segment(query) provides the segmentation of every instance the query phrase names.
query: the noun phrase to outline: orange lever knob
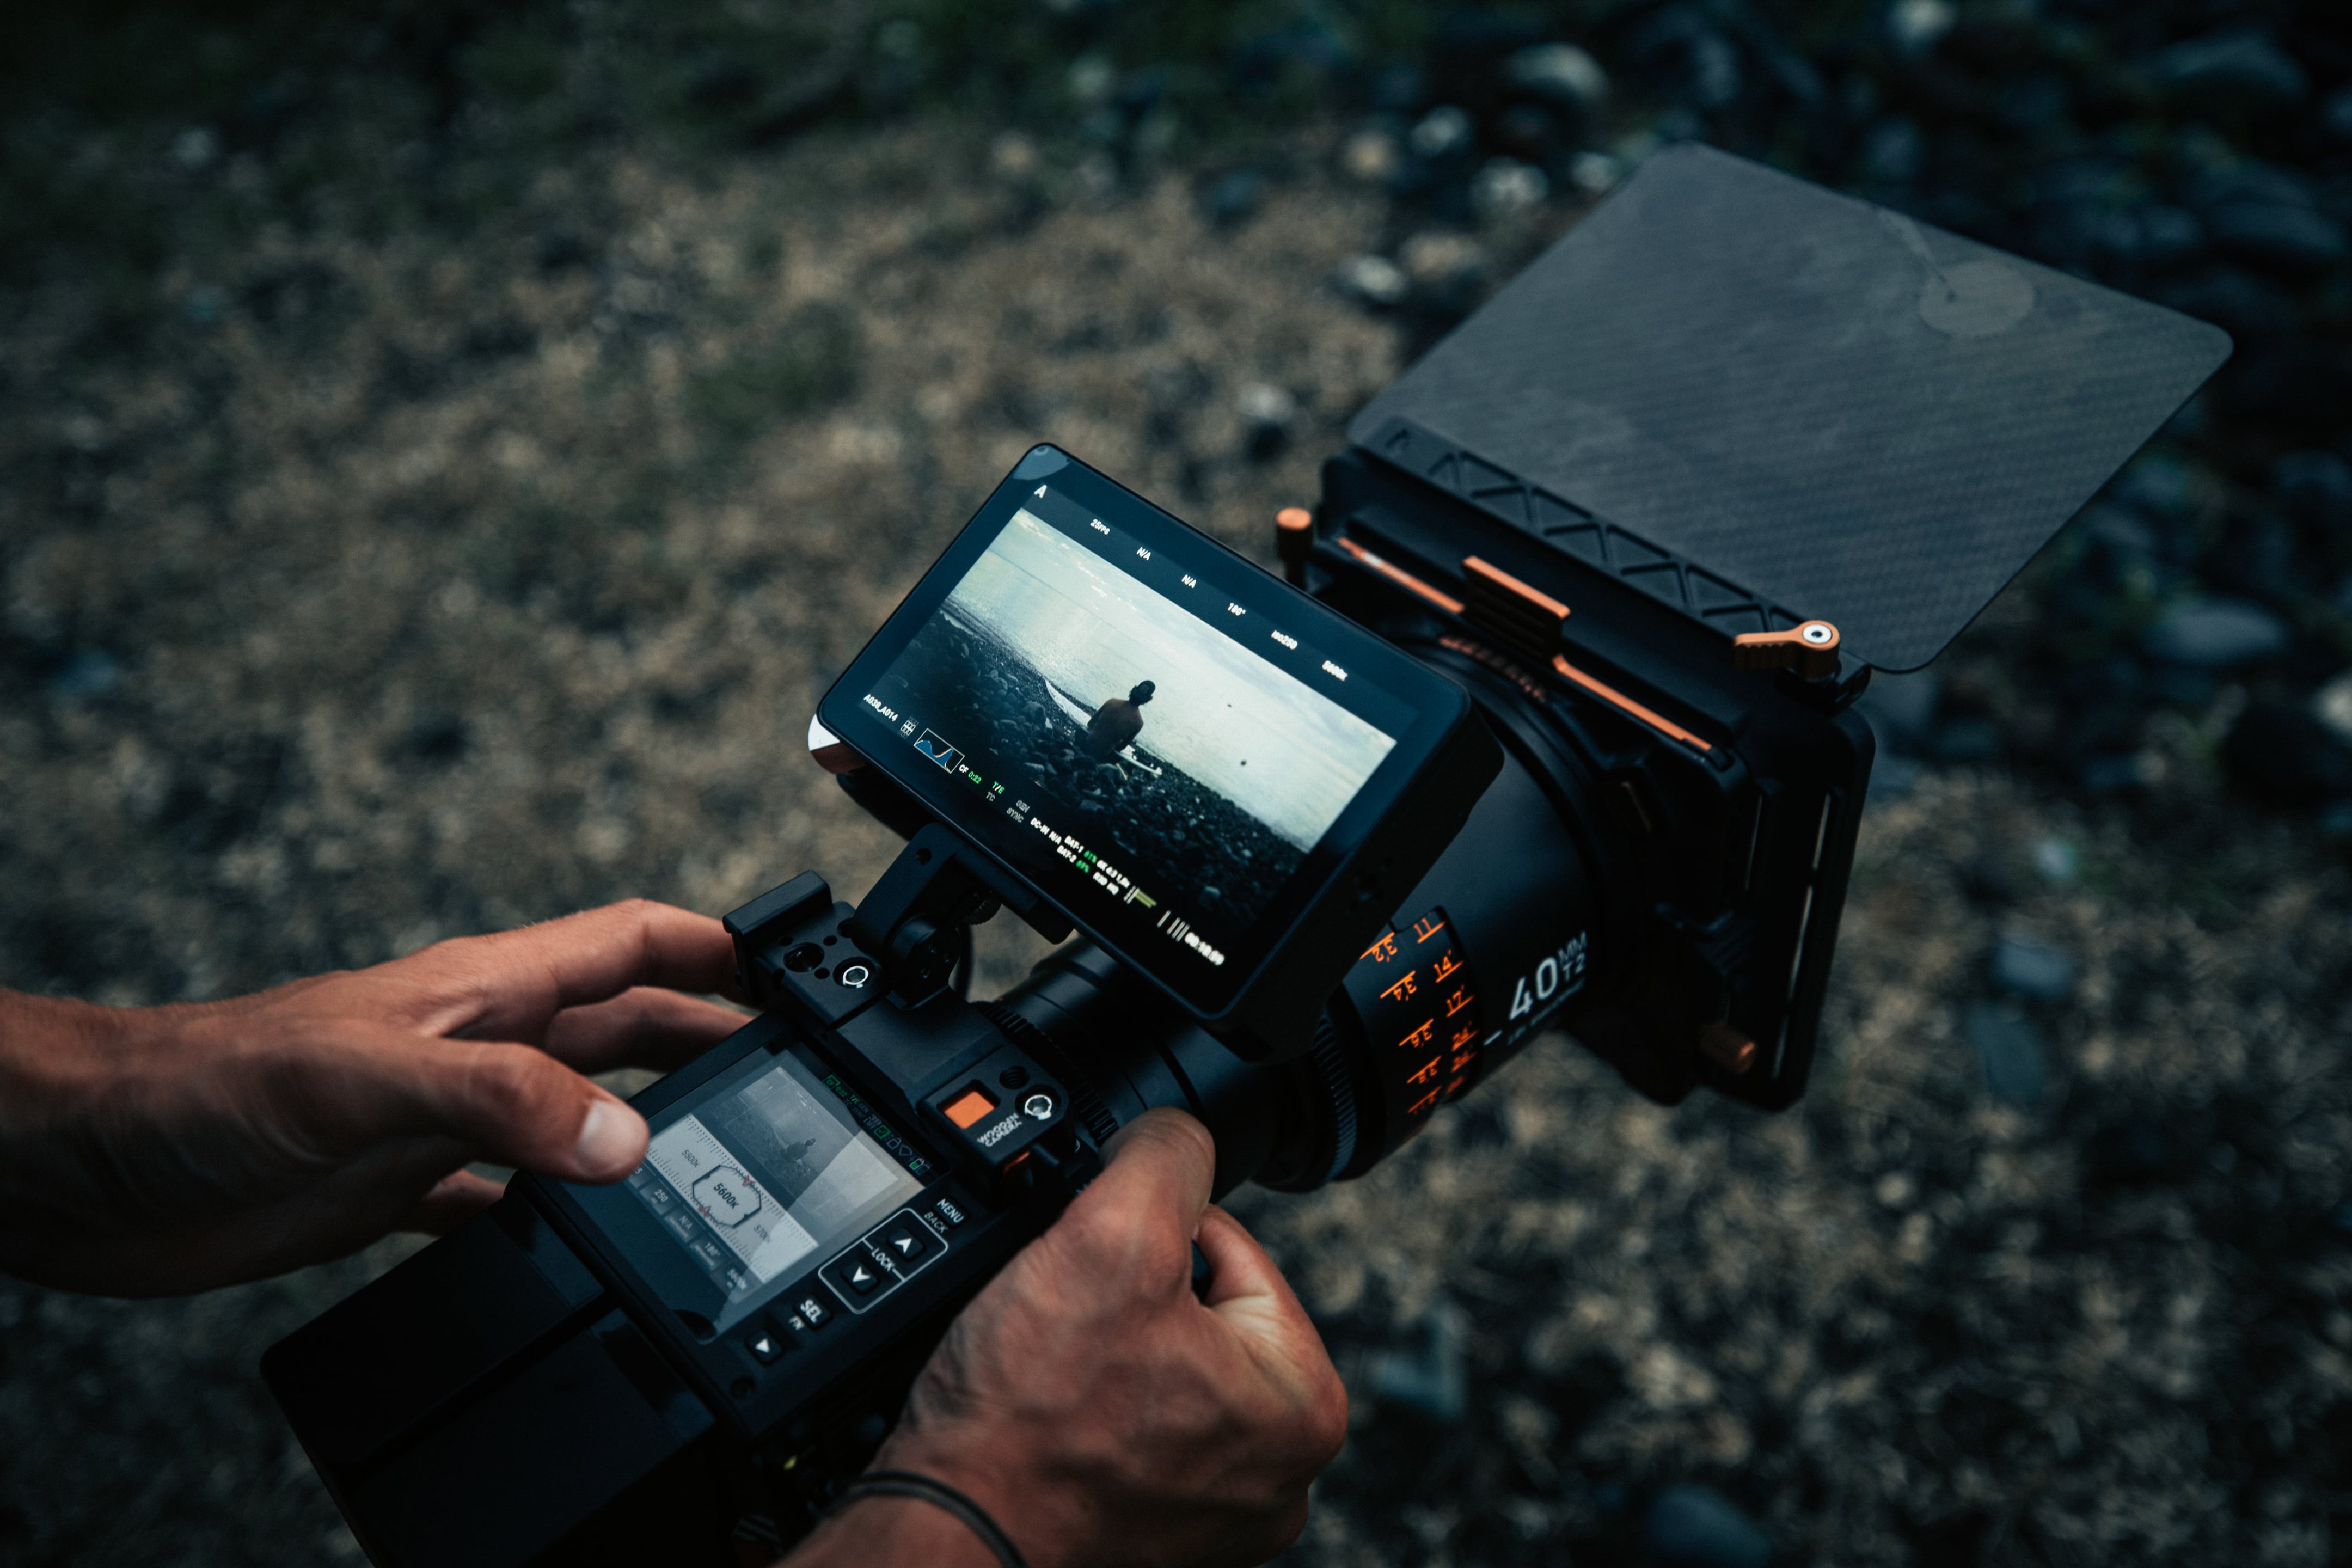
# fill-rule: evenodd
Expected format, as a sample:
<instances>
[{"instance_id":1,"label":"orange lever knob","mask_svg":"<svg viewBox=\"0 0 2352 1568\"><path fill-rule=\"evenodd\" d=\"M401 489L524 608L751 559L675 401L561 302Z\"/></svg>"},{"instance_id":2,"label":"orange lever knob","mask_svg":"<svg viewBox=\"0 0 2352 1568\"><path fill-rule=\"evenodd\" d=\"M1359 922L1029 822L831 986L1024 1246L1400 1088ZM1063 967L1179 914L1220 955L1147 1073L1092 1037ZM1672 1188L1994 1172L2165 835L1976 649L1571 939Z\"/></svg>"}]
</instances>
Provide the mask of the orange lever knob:
<instances>
[{"instance_id":1,"label":"orange lever knob","mask_svg":"<svg viewBox=\"0 0 2352 1568\"><path fill-rule=\"evenodd\" d=\"M1734 637L1732 655L1735 667L1743 669L1794 668L1806 679L1819 679L1835 675L1839 666L1840 634L1832 624L1820 620L1809 620L1787 631L1743 634Z\"/></svg>"}]
</instances>

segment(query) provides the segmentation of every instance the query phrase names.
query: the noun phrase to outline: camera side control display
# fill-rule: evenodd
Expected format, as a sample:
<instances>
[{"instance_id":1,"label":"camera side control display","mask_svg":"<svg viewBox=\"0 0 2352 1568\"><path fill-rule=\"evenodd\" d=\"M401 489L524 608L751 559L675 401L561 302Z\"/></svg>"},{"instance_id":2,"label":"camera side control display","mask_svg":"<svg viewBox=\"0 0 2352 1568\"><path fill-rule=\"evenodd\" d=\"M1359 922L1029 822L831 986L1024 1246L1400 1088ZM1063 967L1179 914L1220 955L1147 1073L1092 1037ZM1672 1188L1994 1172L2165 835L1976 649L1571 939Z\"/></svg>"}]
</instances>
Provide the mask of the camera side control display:
<instances>
[{"instance_id":1,"label":"camera side control display","mask_svg":"<svg viewBox=\"0 0 2352 1568\"><path fill-rule=\"evenodd\" d=\"M862 1312L934 1260L947 1248L945 1238L910 1209L898 1212L822 1268L819 1275L852 1312Z\"/></svg>"}]
</instances>

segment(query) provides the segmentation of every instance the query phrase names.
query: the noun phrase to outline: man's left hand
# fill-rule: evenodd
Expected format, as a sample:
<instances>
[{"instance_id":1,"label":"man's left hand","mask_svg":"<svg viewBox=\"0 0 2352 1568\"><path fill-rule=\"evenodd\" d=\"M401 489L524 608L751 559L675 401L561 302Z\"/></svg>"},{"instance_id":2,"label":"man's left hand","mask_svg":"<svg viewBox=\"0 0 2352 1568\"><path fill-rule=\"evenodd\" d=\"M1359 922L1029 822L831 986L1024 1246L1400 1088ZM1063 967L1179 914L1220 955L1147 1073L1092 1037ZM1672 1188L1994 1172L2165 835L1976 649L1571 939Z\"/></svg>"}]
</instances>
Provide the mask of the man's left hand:
<instances>
[{"instance_id":1,"label":"man's left hand","mask_svg":"<svg viewBox=\"0 0 2352 1568\"><path fill-rule=\"evenodd\" d=\"M676 1067L742 1025L744 1016L692 994L732 991L732 947L719 921L639 900L510 932L448 941L371 969L327 975L218 1003L125 1010L0 992L0 1268L36 1282L100 1294L151 1295L209 1289L343 1255L394 1228L443 1232L497 1199L500 1187L463 1169L478 1160L587 1183L617 1181L641 1163L648 1135L637 1113L583 1075L625 1066Z\"/></svg>"}]
</instances>

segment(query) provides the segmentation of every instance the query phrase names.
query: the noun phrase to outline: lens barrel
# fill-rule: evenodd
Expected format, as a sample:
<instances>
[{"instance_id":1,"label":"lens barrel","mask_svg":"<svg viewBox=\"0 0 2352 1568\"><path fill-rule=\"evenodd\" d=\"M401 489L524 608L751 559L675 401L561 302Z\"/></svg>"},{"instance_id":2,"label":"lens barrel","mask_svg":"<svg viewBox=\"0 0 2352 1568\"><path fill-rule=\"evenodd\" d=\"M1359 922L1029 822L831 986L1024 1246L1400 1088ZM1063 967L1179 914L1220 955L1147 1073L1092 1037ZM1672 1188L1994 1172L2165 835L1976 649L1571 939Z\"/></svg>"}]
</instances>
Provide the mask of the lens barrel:
<instances>
[{"instance_id":1,"label":"lens barrel","mask_svg":"<svg viewBox=\"0 0 2352 1568\"><path fill-rule=\"evenodd\" d=\"M1151 1106L1181 1108L1202 1119L1217 1141L1216 1194L1251 1180L1279 1190L1304 1191L1362 1173L1415 1133L1439 1105L1461 1097L1558 1017L1591 980L1598 900L1587 871L1588 855L1559 806L1560 780L1542 782L1521 760L1524 742L1509 746L1505 766L1449 848L1328 1001L1309 1052L1278 1066L1247 1065L1089 943L1078 942L1049 956L1017 987L982 1009L1006 1035L1064 1075L1080 1116L1099 1142Z\"/></svg>"}]
</instances>

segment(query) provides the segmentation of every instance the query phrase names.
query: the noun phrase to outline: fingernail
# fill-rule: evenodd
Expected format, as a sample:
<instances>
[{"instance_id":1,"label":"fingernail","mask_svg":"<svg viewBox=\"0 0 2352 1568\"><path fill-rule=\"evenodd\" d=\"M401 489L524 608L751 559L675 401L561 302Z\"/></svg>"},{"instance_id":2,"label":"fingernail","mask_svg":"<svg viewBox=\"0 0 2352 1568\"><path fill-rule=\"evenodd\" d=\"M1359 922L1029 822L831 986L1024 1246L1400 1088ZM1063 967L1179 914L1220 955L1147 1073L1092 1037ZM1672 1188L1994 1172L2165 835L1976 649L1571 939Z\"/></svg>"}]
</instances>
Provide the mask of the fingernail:
<instances>
[{"instance_id":1,"label":"fingernail","mask_svg":"<svg viewBox=\"0 0 2352 1568\"><path fill-rule=\"evenodd\" d=\"M640 1161L647 1136L641 1118L625 1105L601 1098L593 1103L584 1120L574 1151L578 1163L591 1173L617 1175L625 1173Z\"/></svg>"}]
</instances>

